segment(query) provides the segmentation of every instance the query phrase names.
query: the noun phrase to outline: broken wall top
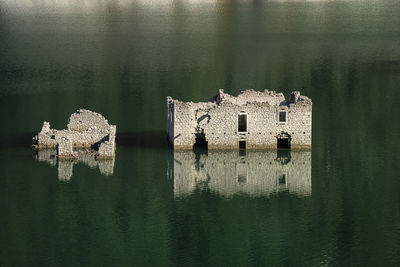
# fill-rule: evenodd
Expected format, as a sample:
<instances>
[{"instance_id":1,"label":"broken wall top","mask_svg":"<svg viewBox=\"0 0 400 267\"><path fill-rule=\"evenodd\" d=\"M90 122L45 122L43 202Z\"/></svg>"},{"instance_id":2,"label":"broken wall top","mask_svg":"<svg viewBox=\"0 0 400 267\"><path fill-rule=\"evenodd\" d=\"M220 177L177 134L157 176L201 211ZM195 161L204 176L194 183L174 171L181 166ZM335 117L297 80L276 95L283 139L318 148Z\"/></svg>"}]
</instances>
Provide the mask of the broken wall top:
<instances>
[{"instance_id":1,"label":"broken wall top","mask_svg":"<svg viewBox=\"0 0 400 267\"><path fill-rule=\"evenodd\" d=\"M109 131L110 127L107 120L104 117L98 113L90 111L90 110L89 110L82 109L78 110L70 116L67 126L69 130L74 131L82 132L90 129L105 130Z\"/></svg>"},{"instance_id":2,"label":"broken wall top","mask_svg":"<svg viewBox=\"0 0 400 267\"><path fill-rule=\"evenodd\" d=\"M288 100L287 101L282 93L277 93L274 91L269 91L266 89L265 91L261 92L250 89L243 91L236 97L226 93L221 89L219 89L218 94L207 101L198 103L188 102L184 102L175 100L170 97L167 97L167 101L170 103L175 102L180 103L184 103L189 105L204 106L226 104L231 104L235 105L242 106L249 104L266 104L272 106L277 106L298 104L305 105L312 105L311 99L305 96L303 96L297 91L292 92Z\"/></svg>"}]
</instances>

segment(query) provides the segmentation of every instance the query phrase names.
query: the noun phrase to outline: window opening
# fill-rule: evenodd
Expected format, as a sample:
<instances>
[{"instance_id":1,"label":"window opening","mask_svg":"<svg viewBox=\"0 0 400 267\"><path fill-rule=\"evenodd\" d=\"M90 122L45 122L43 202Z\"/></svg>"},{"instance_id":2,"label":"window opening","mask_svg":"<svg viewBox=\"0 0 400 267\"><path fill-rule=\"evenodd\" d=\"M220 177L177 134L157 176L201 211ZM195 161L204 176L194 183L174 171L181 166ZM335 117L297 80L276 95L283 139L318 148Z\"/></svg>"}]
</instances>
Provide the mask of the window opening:
<instances>
[{"instance_id":1,"label":"window opening","mask_svg":"<svg viewBox=\"0 0 400 267\"><path fill-rule=\"evenodd\" d=\"M247 130L247 114L238 114L238 132L246 132Z\"/></svg>"},{"instance_id":2,"label":"window opening","mask_svg":"<svg viewBox=\"0 0 400 267\"><path fill-rule=\"evenodd\" d=\"M279 122L286 122L286 114L287 116L286 112L287 111L279 111Z\"/></svg>"}]
</instances>

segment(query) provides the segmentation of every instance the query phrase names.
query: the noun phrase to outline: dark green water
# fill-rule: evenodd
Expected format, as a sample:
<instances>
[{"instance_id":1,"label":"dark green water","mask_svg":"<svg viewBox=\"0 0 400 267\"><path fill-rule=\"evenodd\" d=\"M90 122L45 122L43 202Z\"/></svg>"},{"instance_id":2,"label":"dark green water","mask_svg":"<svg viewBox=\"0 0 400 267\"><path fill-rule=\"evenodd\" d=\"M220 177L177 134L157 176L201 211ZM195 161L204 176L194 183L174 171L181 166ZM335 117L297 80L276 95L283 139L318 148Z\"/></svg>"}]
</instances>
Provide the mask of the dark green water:
<instances>
[{"instance_id":1,"label":"dark green water","mask_svg":"<svg viewBox=\"0 0 400 267\"><path fill-rule=\"evenodd\" d=\"M224 266L400 266L400 178L399 174L400 102L400 4L396 1L222 1L165 1L157 2L99 1L47 3L43 1L1 1L0 9L0 266L140 266L147 265L176 266L205 265ZM175 154L167 148L165 134L165 99L167 95L184 100L202 101L214 95L219 87L234 95L246 88L280 90L287 96L294 89L313 99L313 153L278 156L273 153L249 154L244 157L229 152L205 155ZM69 115L78 108L87 108L101 113L112 123L117 125L117 154L114 162L103 168L82 163L75 164L68 179L58 179L64 167L36 160L30 148L30 139L46 119L54 128L63 129Z\"/></svg>"}]
</instances>

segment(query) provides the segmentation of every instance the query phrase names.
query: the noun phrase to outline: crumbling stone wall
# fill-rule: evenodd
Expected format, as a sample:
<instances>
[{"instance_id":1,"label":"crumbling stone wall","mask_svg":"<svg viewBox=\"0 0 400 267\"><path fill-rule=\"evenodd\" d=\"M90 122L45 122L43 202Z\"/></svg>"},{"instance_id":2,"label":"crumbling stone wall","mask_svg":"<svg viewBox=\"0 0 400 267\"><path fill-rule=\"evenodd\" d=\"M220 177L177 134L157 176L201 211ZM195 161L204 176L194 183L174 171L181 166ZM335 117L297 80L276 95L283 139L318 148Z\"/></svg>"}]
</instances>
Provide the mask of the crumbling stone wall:
<instances>
[{"instance_id":1,"label":"crumbling stone wall","mask_svg":"<svg viewBox=\"0 0 400 267\"><path fill-rule=\"evenodd\" d=\"M196 134L203 133L210 149L237 149L239 140L245 141L248 149L262 149L269 148L274 150L277 146L277 139L283 132L290 137L291 149L311 149L312 101L298 92L293 92L287 101L282 94L271 91L257 92L253 90L247 90L241 93L238 97L234 97L220 90L216 96L203 103L183 102L167 97L167 131L169 139L175 149L191 149L196 141ZM247 114L247 132L238 132L238 113ZM279 122L279 111L286 111L286 123Z\"/></svg>"},{"instance_id":2,"label":"crumbling stone wall","mask_svg":"<svg viewBox=\"0 0 400 267\"><path fill-rule=\"evenodd\" d=\"M73 147L73 143L71 139L65 136L63 136L59 138L59 142L57 145L57 153L59 158L73 158L74 156Z\"/></svg>"},{"instance_id":3,"label":"crumbling stone wall","mask_svg":"<svg viewBox=\"0 0 400 267\"><path fill-rule=\"evenodd\" d=\"M225 197L230 197L238 193L243 193L253 196L267 196L282 191L286 191L299 196L307 196L311 195L312 188L311 183L311 151L292 151L283 157L278 157L276 152L268 151L249 151L246 156L240 156L238 152L234 151L209 151L208 155L205 154L197 155L191 151L173 151L173 160L169 160L168 169L169 177L173 183L174 197L182 197L190 195L197 189L206 189Z\"/></svg>"},{"instance_id":4,"label":"crumbling stone wall","mask_svg":"<svg viewBox=\"0 0 400 267\"><path fill-rule=\"evenodd\" d=\"M104 131L108 131L110 127L107 120L101 115L98 113L87 110L81 109L72 114L69 119L67 126L68 130L73 131L81 132L93 130Z\"/></svg>"},{"instance_id":5,"label":"crumbling stone wall","mask_svg":"<svg viewBox=\"0 0 400 267\"><path fill-rule=\"evenodd\" d=\"M167 135L170 140L173 140L174 138L174 123L175 125L174 118L175 116L174 111L175 113L174 106L174 102L172 98L171 97L167 97L167 108L166 112L167 116Z\"/></svg>"},{"instance_id":6,"label":"crumbling stone wall","mask_svg":"<svg viewBox=\"0 0 400 267\"><path fill-rule=\"evenodd\" d=\"M101 143L98 150L98 158L110 158L114 156L114 147L113 143L109 141L104 141L106 142Z\"/></svg>"},{"instance_id":7,"label":"crumbling stone wall","mask_svg":"<svg viewBox=\"0 0 400 267\"><path fill-rule=\"evenodd\" d=\"M41 131L33 138L32 142L35 149L52 148L57 148L59 158L66 158L75 157L73 149L80 148L91 148L98 151L98 157L105 158L114 157L115 153L115 144L116 126L108 124L108 122L102 115L82 108L71 115L68 122L67 129L63 130L50 129L50 122L44 122Z\"/></svg>"}]
</instances>

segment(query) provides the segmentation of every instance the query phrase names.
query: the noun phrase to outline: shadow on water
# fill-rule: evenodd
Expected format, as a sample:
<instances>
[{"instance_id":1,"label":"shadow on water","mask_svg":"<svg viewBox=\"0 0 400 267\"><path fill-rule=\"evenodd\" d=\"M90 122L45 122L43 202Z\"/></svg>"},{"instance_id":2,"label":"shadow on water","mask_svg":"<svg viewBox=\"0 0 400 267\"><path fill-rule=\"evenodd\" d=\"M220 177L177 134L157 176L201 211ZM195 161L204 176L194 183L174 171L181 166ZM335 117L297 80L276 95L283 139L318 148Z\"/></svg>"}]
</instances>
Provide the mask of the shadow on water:
<instances>
[{"instance_id":1,"label":"shadow on water","mask_svg":"<svg viewBox=\"0 0 400 267\"><path fill-rule=\"evenodd\" d=\"M163 149L168 147L169 145L165 131L145 131L141 132L127 132L117 133L116 138L117 146L124 146L142 148L154 148Z\"/></svg>"}]
</instances>

